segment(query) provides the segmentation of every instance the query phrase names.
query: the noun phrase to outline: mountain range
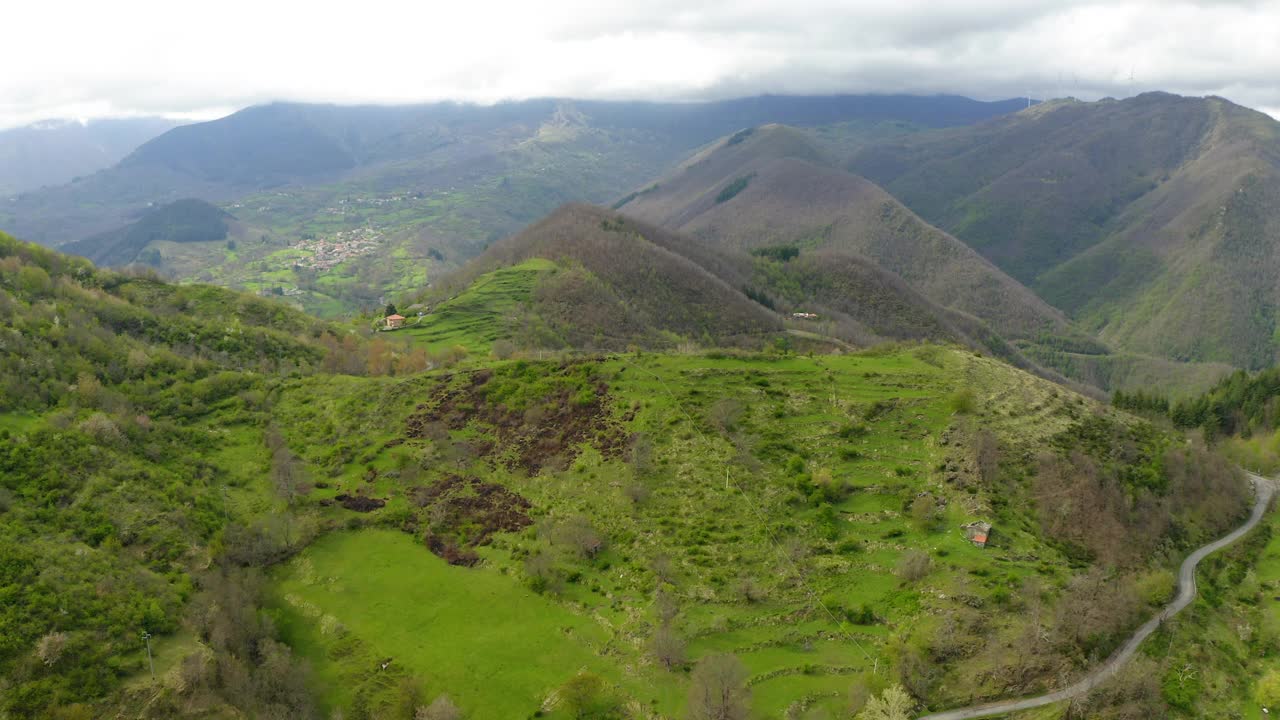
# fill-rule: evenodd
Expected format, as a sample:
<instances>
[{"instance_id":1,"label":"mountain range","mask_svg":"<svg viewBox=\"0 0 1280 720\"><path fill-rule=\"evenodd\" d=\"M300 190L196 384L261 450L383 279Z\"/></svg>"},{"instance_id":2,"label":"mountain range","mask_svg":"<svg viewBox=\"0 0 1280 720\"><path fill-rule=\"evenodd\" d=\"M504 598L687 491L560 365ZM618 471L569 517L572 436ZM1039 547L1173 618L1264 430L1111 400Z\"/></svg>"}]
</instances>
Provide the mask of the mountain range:
<instances>
[{"instance_id":1,"label":"mountain range","mask_svg":"<svg viewBox=\"0 0 1280 720\"><path fill-rule=\"evenodd\" d=\"M1280 472L1280 372L1244 373L1275 356L1277 123L1220 99L1150 94L1125 100L980 103L953 97L776 97L678 105L547 100L486 106L347 107L276 104L165 132L96 174L0 202L0 223L56 249L0 235L0 716L42 718L711 718L906 717L1043 694L1128 663L1090 693L1030 718L1252 717L1270 700L1280 642L1280 525L1238 466ZM1235 528L1239 541L1188 576L1188 567ZM1157 635L1114 666L1106 659L1158 623ZM1173 621L1164 608L1189 588L1198 599Z\"/></svg>"},{"instance_id":2,"label":"mountain range","mask_svg":"<svg viewBox=\"0 0 1280 720\"><path fill-rule=\"evenodd\" d=\"M1223 362L1246 368L1264 367L1276 361L1277 246L1280 234L1275 201L1280 184L1280 126L1268 116L1218 98L1188 98L1150 92L1131 99L1095 102L1056 101L973 127L894 140L856 152L848 167L875 181L929 221L949 231L1110 344L1133 351L1182 360Z\"/></svg>"},{"instance_id":3,"label":"mountain range","mask_svg":"<svg viewBox=\"0 0 1280 720\"><path fill-rule=\"evenodd\" d=\"M114 165L143 144L177 126L179 122L155 117L85 120L51 120L24 126L0 130L0 196L7 196L72 182Z\"/></svg>"},{"instance_id":4,"label":"mountain range","mask_svg":"<svg viewBox=\"0 0 1280 720\"><path fill-rule=\"evenodd\" d=\"M377 305L388 298L416 295L566 202L612 203L620 213L733 255L729 285L796 312L819 304L834 322L848 322L846 338L911 337L923 324L868 312L862 300L896 286L911 290L913 309L926 302L944 334L990 349L993 339L1034 364L1110 390L1169 375L1202 387L1232 367L1264 367L1277 353L1274 203L1278 129L1273 119L1222 100L1152 93L1125 100L980 103L953 97L771 97L681 105L544 100L481 106L350 107L279 104L250 108L218 121L178 127L144 144L115 166L75 183L0 202L0 222L21 235L116 265L143 261L174 277L282 294L316 312L334 314ZM195 197L220 207L229 230L205 236L166 237L180 227L157 217ZM799 251L784 281L760 259L789 246Z\"/></svg>"},{"instance_id":5,"label":"mountain range","mask_svg":"<svg viewBox=\"0 0 1280 720\"><path fill-rule=\"evenodd\" d=\"M257 234L231 261L194 263L175 258L183 277L262 291L281 284L276 271L292 268L290 249L302 238L326 239L356 231L377 239L379 262L353 262L328 272L323 284L301 276L288 283L309 308L326 312L374 305L382 296L413 291L478 254L487 244L512 233L569 201L609 203L628 189L658 175L703 144L748 125L774 122L838 128L832 143L853 136L882 135L975 121L1009 112L1017 102L984 103L957 97L869 96L765 97L709 103L673 104L540 100L481 106L446 104L405 107L350 107L280 104L250 108L220 120L181 127L142 146L114 167L72 184L0 202L0 225L24 238L57 247L133 223L149 209L188 197L220 204ZM188 267L199 264L206 269L186 274Z\"/></svg>"}]
</instances>

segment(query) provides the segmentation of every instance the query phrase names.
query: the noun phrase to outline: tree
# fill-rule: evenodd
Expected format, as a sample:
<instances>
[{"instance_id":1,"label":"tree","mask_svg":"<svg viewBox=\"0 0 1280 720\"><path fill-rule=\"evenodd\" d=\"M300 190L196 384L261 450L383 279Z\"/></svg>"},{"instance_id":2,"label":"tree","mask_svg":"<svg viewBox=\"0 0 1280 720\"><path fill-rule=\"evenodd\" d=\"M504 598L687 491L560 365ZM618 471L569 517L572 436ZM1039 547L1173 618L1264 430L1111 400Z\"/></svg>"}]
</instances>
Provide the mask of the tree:
<instances>
[{"instance_id":1,"label":"tree","mask_svg":"<svg viewBox=\"0 0 1280 720\"><path fill-rule=\"evenodd\" d=\"M392 303L388 303L385 308L384 316L389 316L398 314L396 306Z\"/></svg>"},{"instance_id":2,"label":"tree","mask_svg":"<svg viewBox=\"0 0 1280 720\"><path fill-rule=\"evenodd\" d=\"M416 711L422 702L422 683L411 677L403 677L397 689L397 696L393 715L400 720L416 720L417 715Z\"/></svg>"},{"instance_id":3,"label":"tree","mask_svg":"<svg viewBox=\"0 0 1280 720\"><path fill-rule=\"evenodd\" d=\"M597 675L583 671L563 685L560 690L560 697L571 717L580 720L612 720L621 717L621 702L608 691L603 680Z\"/></svg>"},{"instance_id":4,"label":"tree","mask_svg":"<svg viewBox=\"0 0 1280 720\"><path fill-rule=\"evenodd\" d=\"M655 612L661 624L670 624L674 619L679 611L678 603L676 597L664 587L659 587L655 594Z\"/></svg>"},{"instance_id":5,"label":"tree","mask_svg":"<svg viewBox=\"0 0 1280 720\"><path fill-rule=\"evenodd\" d=\"M685 642L675 631L670 624L664 623L655 632L650 643L650 648L654 658L668 670L684 663L685 659Z\"/></svg>"},{"instance_id":6,"label":"tree","mask_svg":"<svg viewBox=\"0 0 1280 720\"><path fill-rule=\"evenodd\" d=\"M931 494L923 494L918 496L912 501L910 510L913 521L920 530L927 532L931 532L936 528L939 515L937 503Z\"/></svg>"},{"instance_id":7,"label":"tree","mask_svg":"<svg viewBox=\"0 0 1280 720\"><path fill-rule=\"evenodd\" d=\"M462 712L452 701L447 694L441 694L428 706L418 707L414 720L460 720L463 716Z\"/></svg>"},{"instance_id":8,"label":"tree","mask_svg":"<svg viewBox=\"0 0 1280 720\"><path fill-rule=\"evenodd\" d=\"M36 646L36 655L45 666L52 666L58 662L64 651L69 637L63 632L52 632L41 637Z\"/></svg>"},{"instance_id":9,"label":"tree","mask_svg":"<svg viewBox=\"0 0 1280 720\"><path fill-rule=\"evenodd\" d=\"M856 716L858 720L910 720L910 713L914 705L910 697L901 686L892 685L877 696L869 699L861 712Z\"/></svg>"},{"instance_id":10,"label":"tree","mask_svg":"<svg viewBox=\"0 0 1280 720\"><path fill-rule=\"evenodd\" d=\"M669 554L661 552L654 555L650 562L650 567L654 574L659 584L676 584L677 576L676 568L674 562Z\"/></svg>"},{"instance_id":11,"label":"tree","mask_svg":"<svg viewBox=\"0 0 1280 720\"><path fill-rule=\"evenodd\" d=\"M710 409L708 413L708 421L711 426L722 433L727 434L733 431L741 420L745 410L743 405L740 401L730 398L725 398L716 402Z\"/></svg>"},{"instance_id":12,"label":"tree","mask_svg":"<svg viewBox=\"0 0 1280 720\"><path fill-rule=\"evenodd\" d=\"M734 592L743 601L750 604L758 602L764 598L765 594L753 578L743 576L736 581L734 585Z\"/></svg>"},{"instance_id":13,"label":"tree","mask_svg":"<svg viewBox=\"0 0 1280 720\"><path fill-rule=\"evenodd\" d=\"M604 547L604 539L585 516L574 516L557 525L552 534L552 538L554 542L571 548L582 557L588 559L594 558Z\"/></svg>"},{"instance_id":14,"label":"tree","mask_svg":"<svg viewBox=\"0 0 1280 720\"><path fill-rule=\"evenodd\" d=\"M931 562L928 555L919 551L910 551L903 556L897 567L897 574L904 582L913 583L925 577L930 570Z\"/></svg>"},{"instance_id":15,"label":"tree","mask_svg":"<svg viewBox=\"0 0 1280 720\"><path fill-rule=\"evenodd\" d=\"M539 593L550 592L557 595L563 588L563 578L550 554L540 551L529 556L525 562L525 571L528 576L531 589Z\"/></svg>"},{"instance_id":16,"label":"tree","mask_svg":"<svg viewBox=\"0 0 1280 720\"><path fill-rule=\"evenodd\" d=\"M747 673L746 668L736 656L729 654L707 655L699 661L692 674L688 703L688 720L743 720L749 716L750 690L746 687Z\"/></svg>"},{"instance_id":17,"label":"tree","mask_svg":"<svg viewBox=\"0 0 1280 720\"><path fill-rule=\"evenodd\" d=\"M393 366L393 355L391 347L385 340L379 338L374 340L369 344L367 361L366 365L368 374L376 376L390 374Z\"/></svg>"}]
</instances>

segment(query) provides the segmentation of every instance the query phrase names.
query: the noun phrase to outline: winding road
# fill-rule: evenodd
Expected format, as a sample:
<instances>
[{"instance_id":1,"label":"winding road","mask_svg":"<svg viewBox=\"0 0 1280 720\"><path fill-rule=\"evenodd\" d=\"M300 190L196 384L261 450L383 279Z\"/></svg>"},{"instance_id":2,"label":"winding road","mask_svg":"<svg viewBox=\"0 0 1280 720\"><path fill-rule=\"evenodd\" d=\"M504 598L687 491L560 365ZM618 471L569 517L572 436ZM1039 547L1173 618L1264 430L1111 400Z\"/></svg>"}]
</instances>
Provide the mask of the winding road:
<instances>
[{"instance_id":1,"label":"winding road","mask_svg":"<svg viewBox=\"0 0 1280 720\"><path fill-rule=\"evenodd\" d=\"M1191 553L1182 564L1179 573L1177 595L1163 610L1139 628L1131 638L1104 663L1071 686L1041 696L1015 700L1000 701L921 716L918 720L969 720L1031 709L1075 698L1086 694L1113 676L1128 663L1139 647L1164 621L1180 612L1194 600L1196 593L1195 572L1200 561L1210 554L1233 543L1248 533L1260 522L1277 490L1277 482L1251 473L1247 473L1254 486L1256 500L1249 518L1243 525L1222 538L1206 545Z\"/></svg>"}]
</instances>

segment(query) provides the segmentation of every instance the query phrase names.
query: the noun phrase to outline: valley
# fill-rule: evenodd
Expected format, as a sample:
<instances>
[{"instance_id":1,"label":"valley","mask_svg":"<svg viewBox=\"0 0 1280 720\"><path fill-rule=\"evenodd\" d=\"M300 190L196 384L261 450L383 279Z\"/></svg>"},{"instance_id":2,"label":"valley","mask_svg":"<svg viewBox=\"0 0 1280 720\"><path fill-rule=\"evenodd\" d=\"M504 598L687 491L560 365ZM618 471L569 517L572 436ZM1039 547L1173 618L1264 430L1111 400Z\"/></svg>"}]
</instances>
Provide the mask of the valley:
<instances>
[{"instance_id":1,"label":"valley","mask_svg":"<svg viewBox=\"0 0 1280 720\"><path fill-rule=\"evenodd\" d=\"M169 130L86 178L0 200L0 295L0 717L660 720L890 720L1006 716L1023 720L1264 717L1280 653L1279 572L1269 477L1280 470L1280 393L1271 320L1275 121L1221 99L1145 94L1123 100L983 103L949 96L777 96L690 103L530 100L489 105L265 105Z\"/></svg>"}]
</instances>

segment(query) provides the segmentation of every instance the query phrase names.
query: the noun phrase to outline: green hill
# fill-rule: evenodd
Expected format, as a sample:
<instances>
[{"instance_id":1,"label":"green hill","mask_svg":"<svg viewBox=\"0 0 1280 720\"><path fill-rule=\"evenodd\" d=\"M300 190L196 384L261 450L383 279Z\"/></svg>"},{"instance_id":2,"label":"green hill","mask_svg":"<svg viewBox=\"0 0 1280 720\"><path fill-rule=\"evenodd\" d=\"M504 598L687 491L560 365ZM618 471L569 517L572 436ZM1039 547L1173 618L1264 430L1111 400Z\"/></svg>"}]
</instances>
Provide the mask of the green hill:
<instances>
[{"instance_id":1,"label":"green hill","mask_svg":"<svg viewBox=\"0 0 1280 720\"><path fill-rule=\"evenodd\" d=\"M270 388L286 375L313 371L327 360L326 326L285 306L211 287L168 285L153 278L100 271L85 261L0 236L0 543L0 712L11 717L61 717L60 710L98 715L87 706L120 689L124 678L143 669L141 634L178 635L191 603L207 588L197 580L214 549L232 540L239 524L272 511L277 501L262 473L270 458L262 439Z\"/></svg>"},{"instance_id":2,"label":"green hill","mask_svg":"<svg viewBox=\"0 0 1280 720\"><path fill-rule=\"evenodd\" d=\"M82 255L101 265L122 266L138 262L145 251L157 242L190 243L222 241L227 238L233 217L219 208L198 199L177 200L148 212L135 222L116 230L63 246L61 251Z\"/></svg>"},{"instance_id":3,"label":"green hill","mask_svg":"<svg viewBox=\"0 0 1280 720\"><path fill-rule=\"evenodd\" d=\"M516 356L430 369L391 332L367 341L263 298L115 273L5 237L0 240L0 379L0 675L0 710L11 717L409 717L444 693L470 717L573 717L585 705L619 717L683 718L690 694L717 662L750 691L751 718L812 711L836 714L888 684L902 684L922 709L1037 690L1103 656L1166 593L1179 555L1237 519L1246 489L1219 459L1170 432L988 358L949 346L921 345L828 355L726 350ZM616 297L616 319L703 331L701 311L662 304L693 300L731 304L720 316L725 339L769 316L706 268L725 255L604 210L571 206L488 254L452 307L504 317L517 297L537 298L548 276L590 271L591 298ZM961 526L979 519L996 525L986 548L971 544ZM470 336L483 335L485 319L471 316ZM142 633L151 633L154 681ZM1168 714L1158 696L1144 707Z\"/></svg>"},{"instance_id":4,"label":"green hill","mask_svg":"<svg viewBox=\"0 0 1280 720\"><path fill-rule=\"evenodd\" d=\"M974 127L921 134L880 144L857 152L850 166L879 183L928 220L952 232L1116 348L1178 360L1209 361L1250 368L1267 367L1276 360L1275 322L1270 301L1275 273L1273 245L1278 233L1274 211L1280 180L1280 126L1269 117L1216 98L1187 98L1150 92L1129 100L1091 103L1056 101Z\"/></svg>"},{"instance_id":5,"label":"green hill","mask_svg":"<svg viewBox=\"0 0 1280 720\"><path fill-rule=\"evenodd\" d=\"M514 347L535 348L670 348L680 344L760 346L772 342L869 346L889 340L927 340L956 342L1030 368L1034 365L976 318L937 306L894 275L859 256L824 251L784 258L727 248L591 206L566 206L511 238L497 243L467 268L427 295L429 308L421 318L411 318L406 333L440 352L455 344L487 352L499 338Z\"/></svg>"}]
</instances>

